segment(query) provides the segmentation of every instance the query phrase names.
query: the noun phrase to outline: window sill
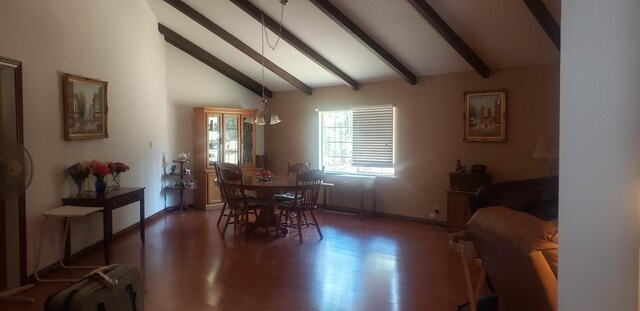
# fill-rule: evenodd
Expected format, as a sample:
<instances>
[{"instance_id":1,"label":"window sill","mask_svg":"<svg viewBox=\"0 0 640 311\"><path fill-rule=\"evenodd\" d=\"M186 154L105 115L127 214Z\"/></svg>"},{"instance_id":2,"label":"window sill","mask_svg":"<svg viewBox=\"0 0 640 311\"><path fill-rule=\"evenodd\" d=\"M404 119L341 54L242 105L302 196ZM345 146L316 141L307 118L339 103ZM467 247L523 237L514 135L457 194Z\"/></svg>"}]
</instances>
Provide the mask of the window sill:
<instances>
[{"instance_id":1,"label":"window sill","mask_svg":"<svg viewBox=\"0 0 640 311\"><path fill-rule=\"evenodd\" d=\"M375 175L359 174L349 173L329 172L325 172L325 176L340 178L354 178L371 179L375 179L379 178L384 179L397 179L397 177L396 176L386 175Z\"/></svg>"}]
</instances>

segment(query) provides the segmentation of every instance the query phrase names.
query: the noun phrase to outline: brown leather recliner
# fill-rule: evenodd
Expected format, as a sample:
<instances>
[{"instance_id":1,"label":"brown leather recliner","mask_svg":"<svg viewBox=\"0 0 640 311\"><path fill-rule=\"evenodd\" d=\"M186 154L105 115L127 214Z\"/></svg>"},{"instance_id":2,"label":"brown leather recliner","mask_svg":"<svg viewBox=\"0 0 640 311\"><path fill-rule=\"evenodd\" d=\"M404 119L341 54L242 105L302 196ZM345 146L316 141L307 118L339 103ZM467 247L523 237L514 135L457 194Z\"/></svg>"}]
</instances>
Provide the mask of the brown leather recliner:
<instances>
[{"instance_id":1,"label":"brown leather recliner","mask_svg":"<svg viewBox=\"0 0 640 311\"><path fill-rule=\"evenodd\" d=\"M467 233L472 239L479 254L498 299L499 311L557 310L558 225L553 215L557 215L557 176L532 180L498 183L481 188L472 202L477 209L467 224Z\"/></svg>"},{"instance_id":2,"label":"brown leather recliner","mask_svg":"<svg viewBox=\"0 0 640 311\"><path fill-rule=\"evenodd\" d=\"M477 191L476 196L470 199L470 204L471 214L473 214L479 209L483 207L498 206L504 206L514 210L521 211L527 213L544 220L550 220L557 219L558 215L558 176L544 177L524 180L510 181L491 184L482 187Z\"/></svg>"}]
</instances>

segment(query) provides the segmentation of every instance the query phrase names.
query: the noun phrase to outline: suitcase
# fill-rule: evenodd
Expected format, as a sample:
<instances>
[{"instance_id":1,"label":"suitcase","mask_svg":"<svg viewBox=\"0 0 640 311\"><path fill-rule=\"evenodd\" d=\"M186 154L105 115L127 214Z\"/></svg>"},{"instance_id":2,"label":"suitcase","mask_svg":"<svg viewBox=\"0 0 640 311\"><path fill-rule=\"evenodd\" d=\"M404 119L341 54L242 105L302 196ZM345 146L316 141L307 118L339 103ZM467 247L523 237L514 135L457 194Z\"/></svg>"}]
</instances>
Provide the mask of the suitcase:
<instances>
[{"instance_id":1,"label":"suitcase","mask_svg":"<svg viewBox=\"0 0 640 311\"><path fill-rule=\"evenodd\" d=\"M99 268L89 273L80 281L49 296L45 302L44 311L125 311L143 311L144 307L141 287L139 273L137 268L116 264Z\"/></svg>"}]
</instances>

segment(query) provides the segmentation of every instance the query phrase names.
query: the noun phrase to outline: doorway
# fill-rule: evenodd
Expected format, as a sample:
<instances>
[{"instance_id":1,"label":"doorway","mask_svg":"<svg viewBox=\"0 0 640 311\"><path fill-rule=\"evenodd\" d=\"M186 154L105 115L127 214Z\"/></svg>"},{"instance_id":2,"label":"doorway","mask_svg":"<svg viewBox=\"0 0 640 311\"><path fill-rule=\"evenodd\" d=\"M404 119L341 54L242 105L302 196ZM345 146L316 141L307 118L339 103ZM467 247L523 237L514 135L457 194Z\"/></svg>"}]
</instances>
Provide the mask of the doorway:
<instances>
[{"instance_id":1,"label":"doorway","mask_svg":"<svg viewBox=\"0 0 640 311\"><path fill-rule=\"evenodd\" d=\"M18 196L0 196L0 292L26 283L26 233L25 210L25 196L23 192ZM23 145L22 84L22 69L21 62L6 58L0 56L0 146L12 146ZM2 175L0 171L0 192L5 189Z\"/></svg>"}]
</instances>

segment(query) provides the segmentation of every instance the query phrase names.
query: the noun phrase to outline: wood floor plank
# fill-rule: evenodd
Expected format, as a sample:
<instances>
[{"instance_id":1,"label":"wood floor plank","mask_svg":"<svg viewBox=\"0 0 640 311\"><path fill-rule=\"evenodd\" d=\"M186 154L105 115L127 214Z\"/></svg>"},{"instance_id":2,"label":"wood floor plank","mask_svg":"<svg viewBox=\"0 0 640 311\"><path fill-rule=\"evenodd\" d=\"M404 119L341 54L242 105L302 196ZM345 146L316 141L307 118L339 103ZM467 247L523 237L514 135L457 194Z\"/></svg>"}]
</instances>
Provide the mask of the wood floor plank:
<instances>
[{"instance_id":1,"label":"wood floor plank","mask_svg":"<svg viewBox=\"0 0 640 311\"><path fill-rule=\"evenodd\" d=\"M317 216L325 238L321 241L314 227L303 229L304 241L301 245L295 229L284 237L276 238L263 232L256 232L250 236L229 231L223 239L216 224L218 211L207 212L168 213L147 226L146 244L142 245L136 231L125 234L113 242L112 257L114 262L139 267L142 279L145 309L154 311L173 310L429 310L455 310L456 306L467 301L460 258L447 249L447 234L443 228L415 222L378 217L361 219L356 216L318 211ZM19 295L36 298L36 303L32 305L0 302L0 310L43 310L44 299L49 295L67 284L41 284ZM99 263L103 254L97 250L79 259L77 263Z\"/></svg>"}]
</instances>

